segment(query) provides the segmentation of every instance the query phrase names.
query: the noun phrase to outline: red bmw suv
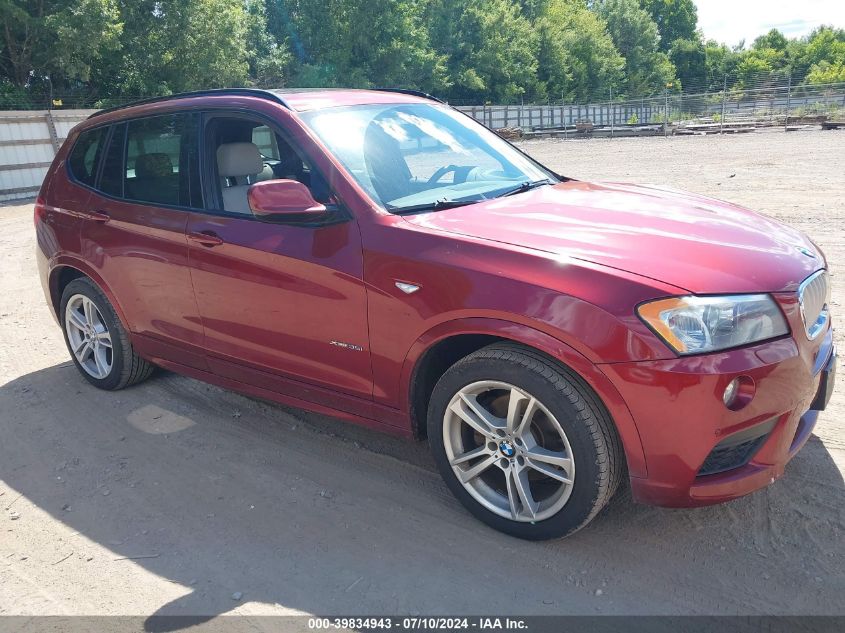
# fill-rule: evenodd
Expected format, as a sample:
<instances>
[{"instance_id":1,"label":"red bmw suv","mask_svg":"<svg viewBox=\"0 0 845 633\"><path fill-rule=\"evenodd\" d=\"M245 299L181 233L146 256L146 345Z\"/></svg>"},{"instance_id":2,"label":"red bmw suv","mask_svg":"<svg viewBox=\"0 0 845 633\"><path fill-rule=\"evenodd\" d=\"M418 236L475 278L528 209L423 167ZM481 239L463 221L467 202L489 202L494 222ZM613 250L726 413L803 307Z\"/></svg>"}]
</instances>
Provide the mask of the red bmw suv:
<instances>
[{"instance_id":1,"label":"red bmw suv","mask_svg":"<svg viewBox=\"0 0 845 633\"><path fill-rule=\"evenodd\" d=\"M38 260L44 291L79 371L94 386L114 391L145 379L159 366L241 392L328 414L409 437L427 437L446 484L471 512L492 527L524 539L564 537L591 521L627 477L636 500L666 506L696 506L730 500L773 483L808 438L833 389L835 365L829 310L829 284L824 255L804 234L747 210L697 195L657 187L588 183L557 175L470 118L427 95L407 91L234 89L177 95L97 113L73 130L49 170L35 206Z\"/></svg>"}]
</instances>

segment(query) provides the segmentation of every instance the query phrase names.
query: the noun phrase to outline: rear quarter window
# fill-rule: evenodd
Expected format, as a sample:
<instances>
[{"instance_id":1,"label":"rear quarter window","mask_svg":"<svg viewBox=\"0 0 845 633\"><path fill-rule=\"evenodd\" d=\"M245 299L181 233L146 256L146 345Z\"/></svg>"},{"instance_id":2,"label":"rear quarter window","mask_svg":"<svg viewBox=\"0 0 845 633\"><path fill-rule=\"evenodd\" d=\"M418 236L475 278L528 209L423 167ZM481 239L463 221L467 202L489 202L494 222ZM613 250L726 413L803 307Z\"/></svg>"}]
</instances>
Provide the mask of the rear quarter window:
<instances>
[{"instance_id":1,"label":"rear quarter window","mask_svg":"<svg viewBox=\"0 0 845 633\"><path fill-rule=\"evenodd\" d=\"M90 186L94 186L97 174L97 170L107 134L109 128L103 127L82 132L76 141L72 149L68 160L70 171L74 179L83 184Z\"/></svg>"},{"instance_id":2,"label":"rear quarter window","mask_svg":"<svg viewBox=\"0 0 845 633\"><path fill-rule=\"evenodd\" d=\"M265 125L259 125L252 130L252 141L258 148L263 157L275 160L279 160L280 157L274 132Z\"/></svg>"}]
</instances>

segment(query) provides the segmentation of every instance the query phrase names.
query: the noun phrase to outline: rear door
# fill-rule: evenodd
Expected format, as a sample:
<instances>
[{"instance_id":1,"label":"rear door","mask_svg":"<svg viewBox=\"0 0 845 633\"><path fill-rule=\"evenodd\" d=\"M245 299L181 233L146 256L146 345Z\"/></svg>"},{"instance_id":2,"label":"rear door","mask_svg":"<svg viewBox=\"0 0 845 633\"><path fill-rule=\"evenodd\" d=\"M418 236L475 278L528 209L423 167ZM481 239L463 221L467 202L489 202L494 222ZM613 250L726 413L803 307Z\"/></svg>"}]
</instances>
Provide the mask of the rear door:
<instances>
[{"instance_id":1,"label":"rear door","mask_svg":"<svg viewBox=\"0 0 845 633\"><path fill-rule=\"evenodd\" d=\"M198 114L174 113L132 120L114 125L96 189L88 203L89 212L83 230L83 257L95 267L115 296L135 337L135 344L141 353L154 359L162 359L202 369L206 367L202 346L203 334L190 276L185 228L192 202L200 198L196 145Z\"/></svg>"}]
</instances>

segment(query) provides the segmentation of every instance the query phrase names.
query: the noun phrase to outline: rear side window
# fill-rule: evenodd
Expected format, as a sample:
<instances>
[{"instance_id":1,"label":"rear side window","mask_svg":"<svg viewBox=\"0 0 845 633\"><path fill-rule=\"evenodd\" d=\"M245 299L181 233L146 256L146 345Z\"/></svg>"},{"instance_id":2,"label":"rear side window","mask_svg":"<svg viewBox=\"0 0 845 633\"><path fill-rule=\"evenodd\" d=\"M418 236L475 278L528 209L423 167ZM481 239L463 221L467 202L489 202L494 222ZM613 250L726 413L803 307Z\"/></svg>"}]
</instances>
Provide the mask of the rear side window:
<instances>
[{"instance_id":1,"label":"rear side window","mask_svg":"<svg viewBox=\"0 0 845 633\"><path fill-rule=\"evenodd\" d=\"M126 150L123 174L123 197L133 200L157 204L188 206L190 202L190 162L196 162L193 140L194 132L193 116L185 114L175 114L128 121L125 146Z\"/></svg>"},{"instance_id":2,"label":"rear side window","mask_svg":"<svg viewBox=\"0 0 845 633\"><path fill-rule=\"evenodd\" d=\"M94 185L97 174L97 168L108 131L107 126L84 132L80 134L69 156L69 165L71 173L78 182L90 186Z\"/></svg>"}]
</instances>

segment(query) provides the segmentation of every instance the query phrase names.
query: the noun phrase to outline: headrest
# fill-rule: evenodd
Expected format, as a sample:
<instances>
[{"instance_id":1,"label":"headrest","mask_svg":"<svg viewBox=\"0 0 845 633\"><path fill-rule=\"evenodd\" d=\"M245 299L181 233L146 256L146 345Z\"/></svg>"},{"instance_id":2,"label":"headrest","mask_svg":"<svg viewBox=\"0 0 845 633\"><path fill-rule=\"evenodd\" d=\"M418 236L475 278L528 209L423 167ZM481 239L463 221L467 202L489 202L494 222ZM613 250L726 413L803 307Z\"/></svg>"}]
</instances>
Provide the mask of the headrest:
<instances>
[{"instance_id":1,"label":"headrest","mask_svg":"<svg viewBox=\"0 0 845 633\"><path fill-rule=\"evenodd\" d=\"M264 166L262 158L257 146L250 142L234 142L220 145L217 150L217 160L219 176L224 178L239 177L258 174L263 170Z\"/></svg>"},{"instance_id":2,"label":"headrest","mask_svg":"<svg viewBox=\"0 0 845 633\"><path fill-rule=\"evenodd\" d=\"M135 163L135 175L139 178L153 178L171 176L173 175L173 166L169 156L165 153L150 153L137 156Z\"/></svg>"}]
</instances>

